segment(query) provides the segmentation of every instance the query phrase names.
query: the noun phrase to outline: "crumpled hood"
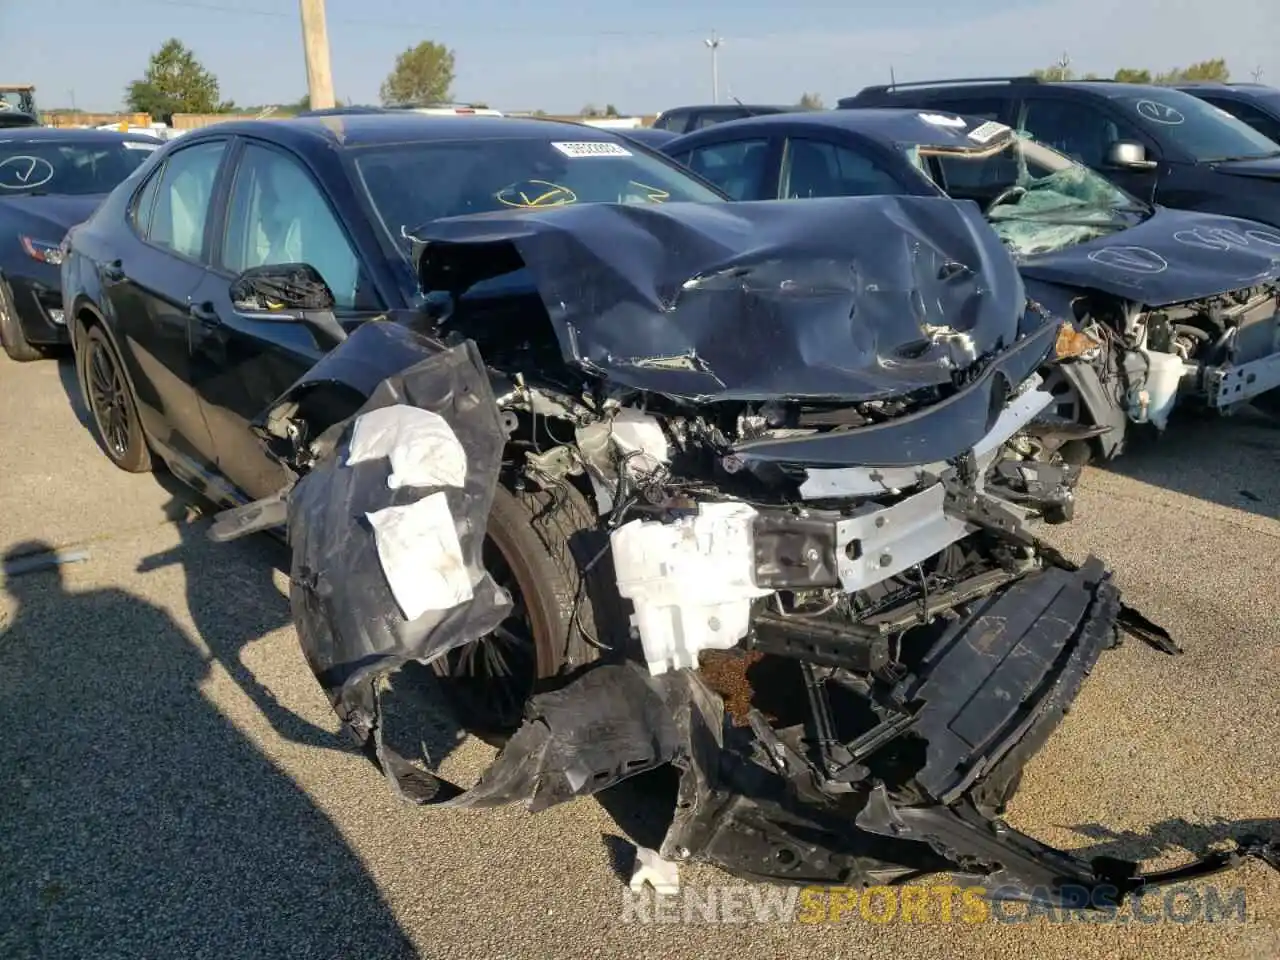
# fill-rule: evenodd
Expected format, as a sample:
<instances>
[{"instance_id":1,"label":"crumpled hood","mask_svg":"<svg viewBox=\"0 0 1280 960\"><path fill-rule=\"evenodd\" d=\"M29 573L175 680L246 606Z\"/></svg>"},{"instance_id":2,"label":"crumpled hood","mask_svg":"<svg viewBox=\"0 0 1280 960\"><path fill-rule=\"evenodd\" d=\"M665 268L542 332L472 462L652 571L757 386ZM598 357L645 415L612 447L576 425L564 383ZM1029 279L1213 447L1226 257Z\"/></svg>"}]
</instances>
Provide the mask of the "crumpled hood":
<instances>
[{"instance_id":1,"label":"crumpled hood","mask_svg":"<svg viewBox=\"0 0 1280 960\"><path fill-rule=\"evenodd\" d=\"M585 204L437 220L416 231L418 275L424 291L462 292L525 267L554 329L566 361L624 386L690 399L831 398L861 402L946 383L976 358L1013 345L1025 313L1025 290L1013 263L975 204L937 198L873 197L823 200L651 205ZM465 319L455 327L466 336Z\"/></svg>"},{"instance_id":2,"label":"crumpled hood","mask_svg":"<svg viewBox=\"0 0 1280 960\"><path fill-rule=\"evenodd\" d=\"M1024 277L1075 287L1097 289L1153 307L1198 299L1276 280L1280 275L1280 230L1261 223L1230 217L1157 207L1155 214L1142 223L1110 235L1050 253L1031 256L1019 262Z\"/></svg>"},{"instance_id":3,"label":"crumpled hood","mask_svg":"<svg viewBox=\"0 0 1280 960\"><path fill-rule=\"evenodd\" d=\"M59 242L69 228L88 219L103 199L104 195L74 196L48 195L44 196L24 196L0 197L0 211L7 219L14 218L31 224L30 230L38 232L37 239L54 243Z\"/></svg>"}]
</instances>

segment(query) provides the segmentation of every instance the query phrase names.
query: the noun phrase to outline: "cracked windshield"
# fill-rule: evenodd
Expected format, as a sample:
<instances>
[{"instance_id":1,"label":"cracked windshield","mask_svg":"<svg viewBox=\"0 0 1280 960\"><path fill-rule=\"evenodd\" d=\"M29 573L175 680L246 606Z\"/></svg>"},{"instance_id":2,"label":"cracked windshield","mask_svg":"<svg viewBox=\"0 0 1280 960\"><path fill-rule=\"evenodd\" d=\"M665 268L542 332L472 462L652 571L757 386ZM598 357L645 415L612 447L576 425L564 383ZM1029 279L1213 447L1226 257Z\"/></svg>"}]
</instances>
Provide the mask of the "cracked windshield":
<instances>
[{"instance_id":1,"label":"cracked windshield","mask_svg":"<svg viewBox=\"0 0 1280 960\"><path fill-rule=\"evenodd\" d=\"M1028 256L1064 248L1131 227L1149 215L1151 208L1085 167L1020 132L994 150L966 153L920 151L919 161L927 174L954 198L979 201L997 234L1017 255Z\"/></svg>"}]
</instances>

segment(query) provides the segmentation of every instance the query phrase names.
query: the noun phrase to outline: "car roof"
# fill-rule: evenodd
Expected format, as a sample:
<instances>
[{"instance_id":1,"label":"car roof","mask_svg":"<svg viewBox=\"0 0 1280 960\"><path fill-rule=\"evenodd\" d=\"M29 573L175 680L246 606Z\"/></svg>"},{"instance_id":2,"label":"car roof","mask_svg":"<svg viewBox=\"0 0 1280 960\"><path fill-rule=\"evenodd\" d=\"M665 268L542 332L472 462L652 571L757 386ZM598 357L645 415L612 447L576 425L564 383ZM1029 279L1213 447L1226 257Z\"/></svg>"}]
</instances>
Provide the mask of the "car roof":
<instances>
[{"instance_id":1,"label":"car roof","mask_svg":"<svg viewBox=\"0 0 1280 960\"><path fill-rule=\"evenodd\" d=\"M900 85L881 85L868 87L851 96L841 98L838 102L839 107L857 106L860 98L890 101L897 98L908 99L914 94L927 95L934 92L955 93L961 91L990 96L992 90L1023 90L1029 87L1044 89L1066 89L1112 99L1133 96L1149 95L1153 92L1175 90L1179 88L1161 85L1121 82L1106 79L1084 80L1044 80L1033 77L1014 77L1010 78L980 78L914 82Z\"/></svg>"},{"instance_id":2,"label":"car roof","mask_svg":"<svg viewBox=\"0 0 1280 960\"><path fill-rule=\"evenodd\" d=\"M406 111L379 111L274 119L225 121L194 131L179 139L183 141L217 135L244 135L262 138L297 148L313 145L356 147L439 140L530 139L548 139L567 138L578 141L614 141L618 139L613 131L570 122L543 119L482 116L435 116Z\"/></svg>"},{"instance_id":3,"label":"car roof","mask_svg":"<svg viewBox=\"0 0 1280 960\"><path fill-rule=\"evenodd\" d=\"M737 129L766 129L792 126L819 127L849 131L868 139L889 145L947 146L956 147L968 130L987 121L973 117L962 128L926 121L923 116L955 117L962 116L951 111L920 108L883 107L867 107L853 109L812 111L798 111L786 114L774 114L731 121L684 135L678 139L708 138Z\"/></svg>"},{"instance_id":4,"label":"car roof","mask_svg":"<svg viewBox=\"0 0 1280 960\"><path fill-rule=\"evenodd\" d=\"M112 142L130 141L162 144L162 140L149 134L111 130L72 128L61 128L16 126L0 128L0 141L20 141L24 142L43 141Z\"/></svg>"},{"instance_id":5,"label":"car roof","mask_svg":"<svg viewBox=\"0 0 1280 960\"><path fill-rule=\"evenodd\" d=\"M811 108L806 108L793 105L731 103L729 104L699 104L685 105L669 108L661 113L666 114L689 111L708 112L738 112L742 110L755 111L766 111L773 113L802 111Z\"/></svg>"}]
</instances>

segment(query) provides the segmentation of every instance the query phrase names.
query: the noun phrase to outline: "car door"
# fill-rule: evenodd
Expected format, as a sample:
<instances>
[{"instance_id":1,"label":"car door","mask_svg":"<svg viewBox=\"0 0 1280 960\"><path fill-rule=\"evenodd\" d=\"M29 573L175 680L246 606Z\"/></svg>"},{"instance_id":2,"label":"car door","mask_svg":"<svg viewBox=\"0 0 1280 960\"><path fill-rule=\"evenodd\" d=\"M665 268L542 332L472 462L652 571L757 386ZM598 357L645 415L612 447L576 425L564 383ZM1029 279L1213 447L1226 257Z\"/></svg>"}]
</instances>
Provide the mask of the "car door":
<instances>
[{"instance_id":1,"label":"car door","mask_svg":"<svg viewBox=\"0 0 1280 960\"><path fill-rule=\"evenodd\" d=\"M207 228L210 203L223 168L228 144L226 139L202 140L174 151L142 186L129 210L129 227L112 261L100 265L104 290L114 318L114 331L137 392L140 416L149 435L179 459L188 461L195 477L215 464L213 442L191 383L189 295L203 282L207 272Z\"/></svg>"},{"instance_id":2,"label":"car door","mask_svg":"<svg viewBox=\"0 0 1280 960\"><path fill-rule=\"evenodd\" d=\"M1138 169L1114 166L1107 161L1107 151L1112 143L1122 140L1138 142L1146 148L1148 159L1160 161L1161 149L1151 137L1116 111L1099 102L1031 94L1024 100L1018 124L1019 129L1027 132L1035 139L1093 169L1138 198L1151 201L1157 190L1158 168Z\"/></svg>"},{"instance_id":3,"label":"car door","mask_svg":"<svg viewBox=\"0 0 1280 960\"><path fill-rule=\"evenodd\" d=\"M786 139L782 156L776 196L782 199L892 195L922 192L910 189L891 172L882 157L873 156L870 151L824 138L792 136Z\"/></svg>"},{"instance_id":4,"label":"car door","mask_svg":"<svg viewBox=\"0 0 1280 960\"><path fill-rule=\"evenodd\" d=\"M689 168L719 188L734 201L769 199L776 197L777 171L782 139L744 131L740 137L721 139L694 147L680 160Z\"/></svg>"},{"instance_id":5,"label":"car door","mask_svg":"<svg viewBox=\"0 0 1280 960\"><path fill-rule=\"evenodd\" d=\"M289 263L307 263L319 272L334 294L336 316L348 328L384 310L354 243L321 184L299 157L261 141L245 140L236 158L218 225L221 240L212 271L191 297L194 314L192 357L194 383L213 436L219 470L243 494L254 500L277 491L287 479L282 467L267 455L249 424L332 347L301 322L268 320L236 311L229 290L238 274L251 267Z\"/></svg>"}]
</instances>

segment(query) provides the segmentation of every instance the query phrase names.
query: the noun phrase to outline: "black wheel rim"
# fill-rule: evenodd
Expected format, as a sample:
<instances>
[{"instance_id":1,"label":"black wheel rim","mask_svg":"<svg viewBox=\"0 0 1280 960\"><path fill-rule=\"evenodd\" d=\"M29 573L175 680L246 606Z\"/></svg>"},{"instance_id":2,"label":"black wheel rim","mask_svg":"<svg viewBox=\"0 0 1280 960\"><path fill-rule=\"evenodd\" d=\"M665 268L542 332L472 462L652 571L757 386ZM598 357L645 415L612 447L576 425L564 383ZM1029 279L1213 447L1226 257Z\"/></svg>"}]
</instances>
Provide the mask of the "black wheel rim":
<instances>
[{"instance_id":1,"label":"black wheel rim","mask_svg":"<svg viewBox=\"0 0 1280 960\"><path fill-rule=\"evenodd\" d=\"M116 460L123 460L130 448L132 439L127 390L117 364L107 349L101 343L95 343L91 346L87 367L87 379L90 404L100 434L110 456Z\"/></svg>"},{"instance_id":2,"label":"black wheel rim","mask_svg":"<svg viewBox=\"0 0 1280 960\"><path fill-rule=\"evenodd\" d=\"M512 611L494 632L474 642L451 651L442 658L440 673L453 691L457 705L469 723L498 732L507 732L518 726L522 718L524 705L533 690L537 674L537 654L532 625L522 591L510 566L491 539L485 539L484 564L497 583L509 593L513 602Z\"/></svg>"}]
</instances>

